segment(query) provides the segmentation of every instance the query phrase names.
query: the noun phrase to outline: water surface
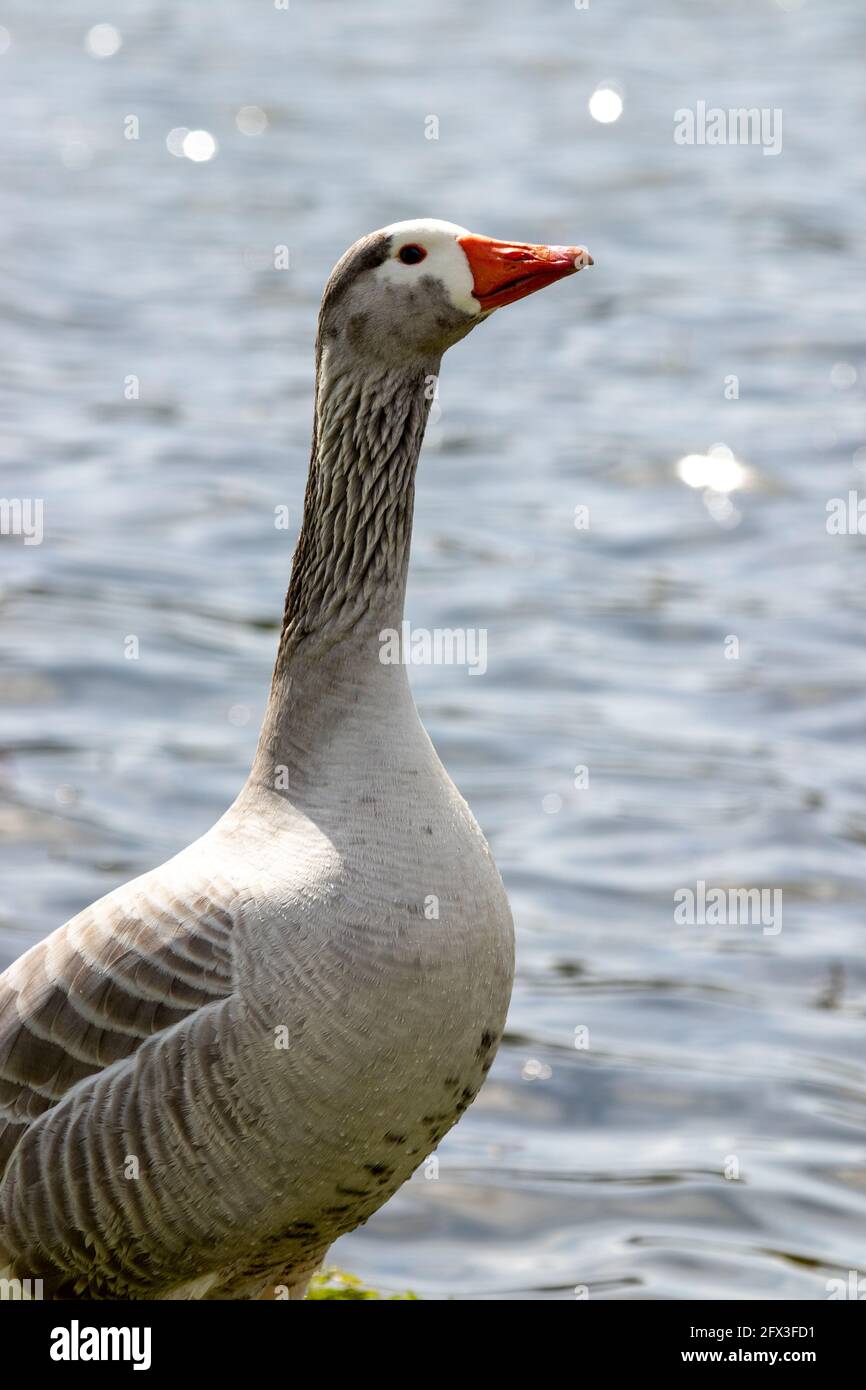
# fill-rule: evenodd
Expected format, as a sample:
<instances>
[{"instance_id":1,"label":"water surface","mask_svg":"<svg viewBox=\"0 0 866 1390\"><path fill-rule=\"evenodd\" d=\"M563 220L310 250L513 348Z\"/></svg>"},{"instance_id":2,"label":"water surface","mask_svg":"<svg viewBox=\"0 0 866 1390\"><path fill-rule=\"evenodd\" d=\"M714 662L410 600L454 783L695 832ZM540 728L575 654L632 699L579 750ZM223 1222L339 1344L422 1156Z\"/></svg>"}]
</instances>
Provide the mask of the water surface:
<instances>
[{"instance_id":1,"label":"water surface","mask_svg":"<svg viewBox=\"0 0 866 1390\"><path fill-rule=\"evenodd\" d=\"M243 783L263 709L308 459L314 327L320 290L333 261L355 237L398 218L432 214L502 238L587 243L596 268L492 319L449 355L420 470L408 615L415 626L485 628L487 674L440 665L412 670L417 702L442 758L485 829L511 895L518 933L518 976L506 1039L481 1098L439 1149L439 1178L419 1176L334 1255L382 1288L414 1287L425 1298L614 1298L826 1298L828 1280L865 1269L864 866L866 862L866 540L827 534L826 503L863 483L864 10L857 0L719 3L536 0L533 4L324 3L115 3L107 14L70 0L50 18L19 2L8 7L2 126L0 493L44 499L44 544L0 537L0 871L0 965L115 884L158 863L211 825ZM676 146L673 112L697 103L782 109L784 148ZM699 882L783 891L783 929L675 925L672 895ZM676 461L722 443L746 466L745 485L719 497L681 480ZM176 126L211 131L219 151L202 164L168 154L164 138ZM90 57L83 35L109 18L124 38L115 57ZM622 118L601 125L586 106L600 83L622 92ZM241 134L235 113L250 104L267 112L265 133ZM290 248L290 271L271 269L275 245ZM289 506L289 531L273 526L277 506Z\"/></svg>"}]
</instances>

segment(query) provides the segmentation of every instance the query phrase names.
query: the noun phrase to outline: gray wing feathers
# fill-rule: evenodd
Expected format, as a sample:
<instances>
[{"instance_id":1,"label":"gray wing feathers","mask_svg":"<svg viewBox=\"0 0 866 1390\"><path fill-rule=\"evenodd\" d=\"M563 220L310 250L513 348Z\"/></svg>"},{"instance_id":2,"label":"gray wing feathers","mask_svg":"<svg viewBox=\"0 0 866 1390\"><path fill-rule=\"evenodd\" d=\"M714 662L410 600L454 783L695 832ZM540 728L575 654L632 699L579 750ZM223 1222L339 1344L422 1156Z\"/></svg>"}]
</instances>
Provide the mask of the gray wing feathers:
<instances>
[{"instance_id":1,"label":"gray wing feathers","mask_svg":"<svg viewBox=\"0 0 866 1390\"><path fill-rule=\"evenodd\" d=\"M216 1047L225 1065L223 1004L231 998L233 979L230 935L235 919L235 892L228 880L196 870L185 855L98 901L19 959L0 978L0 1209L17 1229L15 1246L87 1245L93 1262L95 1233L111 1227L113 1204L123 1198L126 1223L144 1222L144 1185L124 1180L124 1163L131 1151L148 1164L147 1144L159 1142L165 1150L169 1130L178 1152L158 1155L162 1164L196 1148L189 1120L197 1098L184 1092L191 1080L179 1072L179 1057L193 1041L200 1065ZM150 1084L143 1093L136 1058L122 1066L149 1039L157 1044L163 1033L173 1046L146 1048ZM160 1116L143 1114L147 1095L159 1096ZM11 1230L0 1221L0 1244L8 1245ZM207 1085L207 1065L203 1067L201 1086ZM26 1212L19 1198L27 1192Z\"/></svg>"}]
</instances>

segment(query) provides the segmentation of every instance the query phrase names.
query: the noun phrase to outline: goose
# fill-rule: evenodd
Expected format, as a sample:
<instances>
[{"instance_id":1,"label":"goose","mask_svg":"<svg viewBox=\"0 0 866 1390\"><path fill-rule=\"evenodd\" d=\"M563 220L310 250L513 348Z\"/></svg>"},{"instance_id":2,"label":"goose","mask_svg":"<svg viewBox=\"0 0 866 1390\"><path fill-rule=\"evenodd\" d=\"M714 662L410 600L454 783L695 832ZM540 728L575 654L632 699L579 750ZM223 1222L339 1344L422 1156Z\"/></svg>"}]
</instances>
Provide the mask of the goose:
<instances>
[{"instance_id":1,"label":"goose","mask_svg":"<svg viewBox=\"0 0 866 1390\"><path fill-rule=\"evenodd\" d=\"M427 218L397 223L362 238L339 260L325 287L319 318L312 456L270 693L251 773L235 802L206 834L167 862L109 893L22 955L0 977L0 1276L42 1280L42 1297L61 1299L300 1299L333 1240L367 1220L412 1174L471 1103L486 1077L503 1031L513 978L513 927L502 881L477 823L440 762L416 711L404 664L382 661L380 634L401 628L412 523L415 471L442 354L491 313L593 263L586 249L499 241Z\"/></svg>"}]
</instances>

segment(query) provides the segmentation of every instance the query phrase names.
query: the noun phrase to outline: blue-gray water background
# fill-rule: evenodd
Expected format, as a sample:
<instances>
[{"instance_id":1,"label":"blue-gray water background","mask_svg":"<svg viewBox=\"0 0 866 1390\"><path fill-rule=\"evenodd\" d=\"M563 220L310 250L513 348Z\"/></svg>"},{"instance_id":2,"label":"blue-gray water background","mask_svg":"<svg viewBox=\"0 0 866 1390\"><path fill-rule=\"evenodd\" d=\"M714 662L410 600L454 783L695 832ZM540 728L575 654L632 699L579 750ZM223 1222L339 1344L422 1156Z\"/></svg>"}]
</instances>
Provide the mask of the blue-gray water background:
<instances>
[{"instance_id":1,"label":"blue-gray water background","mask_svg":"<svg viewBox=\"0 0 866 1390\"><path fill-rule=\"evenodd\" d=\"M507 1037L482 1096L439 1150L439 1179L417 1177L334 1256L376 1284L436 1297L598 1298L827 1298L827 1281L865 1268L866 537L827 534L827 500L866 486L863 318L866 12L860 0L707 0L486 3L312 0L92 4L8 5L9 46L0 61L2 496L44 498L44 543L2 536L0 688L0 966L103 892L171 855L218 817L245 778L263 709L308 459L314 329L321 286L338 254L362 233L402 217L435 215L497 237L588 244L596 268L497 315L448 356L419 477L408 614L414 626L486 628L489 669L482 678L447 665L413 669L417 704L443 760L485 829L511 896L519 937L518 975ZM673 892L698 883L783 890L783 929L674 925ZM707 103L783 110L783 150L676 145L673 113ZM747 467L742 486L722 497L681 480L676 462L722 442ZM171 156L165 136L174 127L209 130L219 147L207 163ZM100 21L117 25L124 45L109 59L88 54L84 34ZM621 92L622 118L602 125L587 110L598 85ZM250 104L266 111L267 131L241 134L235 113ZM290 248L290 271L271 268L276 245ZM140 660L124 658L127 636L139 637Z\"/></svg>"}]
</instances>

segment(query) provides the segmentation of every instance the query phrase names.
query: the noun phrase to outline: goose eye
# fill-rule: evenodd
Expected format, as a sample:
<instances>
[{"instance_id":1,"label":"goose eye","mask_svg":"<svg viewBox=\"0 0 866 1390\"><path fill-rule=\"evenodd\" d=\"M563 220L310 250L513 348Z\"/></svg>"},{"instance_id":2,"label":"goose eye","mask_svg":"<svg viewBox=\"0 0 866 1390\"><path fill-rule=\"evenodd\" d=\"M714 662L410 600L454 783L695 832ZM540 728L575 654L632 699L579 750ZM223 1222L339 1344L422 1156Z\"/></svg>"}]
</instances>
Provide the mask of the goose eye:
<instances>
[{"instance_id":1,"label":"goose eye","mask_svg":"<svg viewBox=\"0 0 866 1390\"><path fill-rule=\"evenodd\" d=\"M427 253L424 248L416 244L409 244L402 247L399 252L399 258L402 263L410 265L419 263L426 257Z\"/></svg>"}]
</instances>

